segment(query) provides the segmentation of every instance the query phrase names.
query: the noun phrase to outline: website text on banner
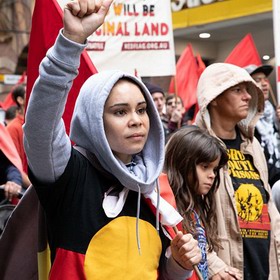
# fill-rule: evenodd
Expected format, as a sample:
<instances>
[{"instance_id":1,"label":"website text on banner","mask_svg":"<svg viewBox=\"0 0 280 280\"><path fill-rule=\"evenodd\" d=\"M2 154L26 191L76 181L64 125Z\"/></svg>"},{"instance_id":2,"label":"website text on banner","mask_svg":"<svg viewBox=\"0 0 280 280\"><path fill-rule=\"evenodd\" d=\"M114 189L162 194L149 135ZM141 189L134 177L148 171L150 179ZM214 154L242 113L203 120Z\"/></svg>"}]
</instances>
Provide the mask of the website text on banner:
<instances>
[{"instance_id":1,"label":"website text on banner","mask_svg":"<svg viewBox=\"0 0 280 280\"><path fill-rule=\"evenodd\" d=\"M174 44L170 0L148 0L144 1L138 0L115 0L111 7L103 25L93 34L88 38L89 42L87 51L98 71L108 70L114 68L122 70L132 74L137 70L139 77L166 76L173 76L175 73L175 59ZM67 0L57 0L59 4L63 7ZM107 65L110 60L110 67Z\"/></svg>"}]
</instances>

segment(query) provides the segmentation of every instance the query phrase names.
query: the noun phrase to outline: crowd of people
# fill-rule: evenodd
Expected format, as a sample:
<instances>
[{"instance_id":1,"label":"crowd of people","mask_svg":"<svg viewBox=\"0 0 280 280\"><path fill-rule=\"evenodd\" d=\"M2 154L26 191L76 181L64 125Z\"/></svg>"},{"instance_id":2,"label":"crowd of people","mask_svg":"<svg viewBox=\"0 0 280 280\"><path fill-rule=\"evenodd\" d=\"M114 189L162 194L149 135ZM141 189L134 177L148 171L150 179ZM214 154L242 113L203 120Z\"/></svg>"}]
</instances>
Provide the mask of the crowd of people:
<instances>
[{"instance_id":1,"label":"crowd of people","mask_svg":"<svg viewBox=\"0 0 280 280\"><path fill-rule=\"evenodd\" d=\"M78 96L72 118L70 133L66 133L62 117L69 92L73 81L78 74L81 55L87 44L87 38L103 23L112 1L79 0L67 3L64 10L63 25L54 44L49 50L40 65L39 76L34 86L26 109L25 85L18 86L12 91L16 106L6 112L7 119L1 123L0 146L1 184L4 190L2 198L11 201L32 184L45 213L48 232L48 241L51 253L51 267L48 279L150 279L175 280L198 279L227 280L280 279L280 151L279 138L280 107L270 102L271 89L268 78L273 68L267 65L250 65L244 68L225 63L214 63L208 66L201 75L197 86L198 112L194 115L195 107L186 112L182 99L176 93L167 93L158 85L142 81L138 78L122 71L105 71L93 75L83 85Z\"/></svg>"}]
</instances>

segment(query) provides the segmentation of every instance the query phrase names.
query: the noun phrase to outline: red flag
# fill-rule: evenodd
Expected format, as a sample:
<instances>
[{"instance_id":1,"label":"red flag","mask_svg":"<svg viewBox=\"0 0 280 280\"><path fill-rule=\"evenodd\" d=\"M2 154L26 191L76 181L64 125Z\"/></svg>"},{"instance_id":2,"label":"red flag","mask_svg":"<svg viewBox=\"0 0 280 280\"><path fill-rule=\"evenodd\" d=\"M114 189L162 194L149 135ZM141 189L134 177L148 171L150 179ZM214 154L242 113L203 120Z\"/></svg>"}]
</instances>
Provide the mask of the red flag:
<instances>
[{"instance_id":1,"label":"red flag","mask_svg":"<svg viewBox=\"0 0 280 280\"><path fill-rule=\"evenodd\" d=\"M28 55L27 76L27 103L34 83L38 76L39 72L39 65L41 61L45 56L47 51L54 43L60 29L63 27L62 12L61 8L56 0L36 0L36 2L33 14ZM69 95L63 117L65 124L67 133L69 132L71 119L76 99L80 89L85 80L97 71L85 50L82 54L78 77L75 79Z\"/></svg>"},{"instance_id":2,"label":"red flag","mask_svg":"<svg viewBox=\"0 0 280 280\"><path fill-rule=\"evenodd\" d=\"M199 78L200 76L205 69L206 68L205 64L202 59L199 53L198 53L196 57L198 66L198 72Z\"/></svg>"},{"instance_id":3,"label":"red flag","mask_svg":"<svg viewBox=\"0 0 280 280\"><path fill-rule=\"evenodd\" d=\"M225 61L226 63L230 63L241 67L245 67L251 64L257 65L258 66L262 64L260 57L255 45L253 38L251 34L247 34L236 46L230 54L226 59Z\"/></svg>"},{"instance_id":4,"label":"red flag","mask_svg":"<svg viewBox=\"0 0 280 280\"><path fill-rule=\"evenodd\" d=\"M197 59L198 69L198 78L199 78L204 70L205 70L206 66L201 57L200 54L197 54L196 59ZM196 102L194 110L194 114L192 120L192 122L194 122L197 114L199 110L199 107L197 102Z\"/></svg>"},{"instance_id":5,"label":"red flag","mask_svg":"<svg viewBox=\"0 0 280 280\"><path fill-rule=\"evenodd\" d=\"M26 73L24 72L16 84L16 85L13 86L11 90L6 97L4 101L0 103L0 107L1 107L5 110L6 110L10 107L14 105L16 105L16 104L13 99L12 96L12 92L16 87L22 83L24 83L26 78Z\"/></svg>"},{"instance_id":6,"label":"red flag","mask_svg":"<svg viewBox=\"0 0 280 280\"><path fill-rule=\"evenodd\" d=\"M182 98L186 111L193 105L197 103L196 92L197 83L199 78L198 65L195 57L193 54L192 48L189 43L181 55L176 65L176 75L171 81L169 89L169 93L175 93Z\"/></svg>"}]
</instances>

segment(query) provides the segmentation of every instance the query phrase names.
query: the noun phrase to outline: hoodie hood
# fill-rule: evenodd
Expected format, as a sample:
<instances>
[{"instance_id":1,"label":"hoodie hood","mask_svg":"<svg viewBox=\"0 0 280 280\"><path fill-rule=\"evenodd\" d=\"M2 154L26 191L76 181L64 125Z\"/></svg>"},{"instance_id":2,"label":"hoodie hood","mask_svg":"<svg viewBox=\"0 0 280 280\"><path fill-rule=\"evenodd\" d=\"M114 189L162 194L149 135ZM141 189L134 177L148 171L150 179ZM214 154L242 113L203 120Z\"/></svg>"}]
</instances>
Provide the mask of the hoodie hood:
<instances>
[{"instance_id":1,"label":"hoodie hood","mask_svg":"<svg viewBox=\"0 0 280 280\"><path fill-rule=\"evenodd\" d=\"M208 108L209 103L229 88L241 83L246 82L248 85L248 91L252 98L249 104L249 111L247 117L239 122L237 125L245 136L252 139L254 134L254 128L256 123L262 114L264 109L264 98L261 90L246 70L235 65L226 63L214 63L207 67L203 72L198 82L197 91L197 96L199 108L199 111L196 118L197 125L206 128L210 134L215 135L211 128L211 120Z\"/></svg>"},{"instance_id":2,"label":"hoodie hood","mask_svg":"<svg viewBox=\"0 0 280 280\"><path fill-rule=\"evenodd\" d=\"M162 170L164 158L164 136L162 124L152 98L146 86L136 77L124 72L116 70L117 71L106 71L91 76L84 84L77 99L72 119L70 131L70 138L75 144L84 148L94 154L95 154L103 168L113 175L127 188L134 191L139 191L144 194L149 193L155 188L156 181ZM122 78L128 78L135 82L141 89L147 102L147 111L150 121L150 129L147 141L141 153L135 156L135 162L136 164L132 174L123 163L114 156L107 140L104 127L103 119L104 105L113 87Z\"/></svg>"}]
</instances>

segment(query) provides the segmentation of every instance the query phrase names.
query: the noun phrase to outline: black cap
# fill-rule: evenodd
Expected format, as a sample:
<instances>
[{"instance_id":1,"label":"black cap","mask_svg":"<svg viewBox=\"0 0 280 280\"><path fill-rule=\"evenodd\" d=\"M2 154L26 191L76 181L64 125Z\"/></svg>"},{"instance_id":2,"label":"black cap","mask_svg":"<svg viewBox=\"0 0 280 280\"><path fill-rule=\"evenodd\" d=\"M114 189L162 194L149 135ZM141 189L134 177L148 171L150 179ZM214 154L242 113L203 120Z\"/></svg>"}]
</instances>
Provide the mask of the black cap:
<instances>
[{"instance_id":1,"label":"black cap","mask_svg":"<svg viewBox=\"0 0 280 280\"><path fill-rule=\"evenodd\" d=\"M251 75L252 75L256 73L264 73L266 77L270 75L273 70L273 66L269 65L261 65L259 66L251 64L252 65L249 65L243 68Z\"/></svg>"},{"instance_id":2,"label":"black cap","mask_svg":"<svg viewBox=\"0 0 280 280\"><path fill-rule=\"evenodd\" d=\"M165 94L162 88L157 85L149 83L150 82L144 82L145 85L151 94L158 92L162 93L165 97Z\"/></svg>"}]
</instances>

